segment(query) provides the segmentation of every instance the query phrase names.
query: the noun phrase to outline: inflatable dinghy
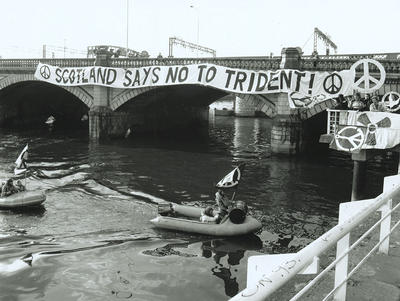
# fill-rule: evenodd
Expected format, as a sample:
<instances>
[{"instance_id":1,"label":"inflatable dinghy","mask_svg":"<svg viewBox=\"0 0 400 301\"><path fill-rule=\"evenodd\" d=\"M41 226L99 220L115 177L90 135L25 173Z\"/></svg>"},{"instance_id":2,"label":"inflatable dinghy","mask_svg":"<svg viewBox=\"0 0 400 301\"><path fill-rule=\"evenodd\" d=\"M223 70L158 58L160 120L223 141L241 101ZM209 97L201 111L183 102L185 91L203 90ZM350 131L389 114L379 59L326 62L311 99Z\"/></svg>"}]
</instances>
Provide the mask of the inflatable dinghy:
<instances>
[{"instance_id":1,"label":"inflatable dinghy","mask_svg":"<svg viewBox=\"0 0 400 301\"><path fill-rule=\"evenodd\" d=\"M179 216L189 217L194 219L184 218L159 215L150 221L154 226L159 228L200 234L216 236L235 236L244 235L258 231L262 226L261 222L250 216L245 214L238 219L237 211L231 211L230 216L220 223L213 223L201 222L199 219L204 208L180 205L169 203L170 211Z\"/></svg>"},{"instance_id":2,"label":"inflatable dinghy","mask_svg":"<svg viewBox=\"0 0 400 301\"><path fill-rule=\"evenodd\" d=\"M24 191L22 192L18 192L6 197L0 197L0 208L3 209L21 208L24 207L36 206L42 204L46 199L45 193L42 191Z\"/></svg>"}]
</instances>

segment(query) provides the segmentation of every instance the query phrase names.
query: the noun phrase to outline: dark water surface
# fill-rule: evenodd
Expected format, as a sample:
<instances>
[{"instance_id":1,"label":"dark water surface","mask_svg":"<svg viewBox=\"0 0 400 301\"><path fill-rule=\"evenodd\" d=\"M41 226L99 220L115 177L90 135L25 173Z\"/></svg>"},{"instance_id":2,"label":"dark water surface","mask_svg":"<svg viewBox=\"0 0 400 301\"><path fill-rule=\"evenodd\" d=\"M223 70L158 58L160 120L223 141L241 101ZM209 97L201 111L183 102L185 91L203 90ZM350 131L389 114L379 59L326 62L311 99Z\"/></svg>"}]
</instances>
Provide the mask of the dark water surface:
<instances>
[{"instance_id":1,"label":"dark water surface","mask_svg":"<svg viewBox=\"0 0 400 301\"><path fill-rule=\"evenodd\" d=\"M90 143L78 133L58 133L0 130L0 178L4 179L12 175L13 163L25 144L29 142L30 150L29 164L33 171L26 181L28 189L46 189L47 201L38 210L21 211L0 210L0 300L207 300L226 300L246 287L247 258L253 255L294 252L303 247L337 223L338 203L349 200L351 192L352 164L348 156L336 152L322 151L295 158L271 155L269 140L271 120L221 117L212 121L209 138L192 137L188 138L150 139L134 138L97 144ZM247 164L236 199L246 201L252 214L263 223L263 228L257 235L233 239L223 239L154 229L149 222L157 214L157 203L167 201L205 206L214 203L214 184L241 161ZM394 159L390 157L376 159L368 168L368 193L372 196L380 193L384 175L395 174Z\"/></svg>"}]
</instances>

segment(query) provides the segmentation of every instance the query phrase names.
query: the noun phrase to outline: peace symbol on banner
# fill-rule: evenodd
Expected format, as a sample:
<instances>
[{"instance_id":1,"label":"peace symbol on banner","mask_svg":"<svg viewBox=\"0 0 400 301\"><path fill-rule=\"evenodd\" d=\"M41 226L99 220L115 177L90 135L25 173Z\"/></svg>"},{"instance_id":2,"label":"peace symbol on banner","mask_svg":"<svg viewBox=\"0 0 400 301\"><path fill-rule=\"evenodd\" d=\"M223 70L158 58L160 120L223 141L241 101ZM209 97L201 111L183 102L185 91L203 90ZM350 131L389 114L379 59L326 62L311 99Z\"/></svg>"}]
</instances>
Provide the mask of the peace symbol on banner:
<instances>
[{"instance_id":1,"label":"peace symbol on banner","mask_svg":"<svg viewBox=\"0 0 400 301\"><path fill-rule=\"evenodd\" d=\"M45 65L40 68L40 72L41 76L45 79L49 79L50 75L50 68L47 66Z\"/></svg>"},{"instance_id":2,"label":"peace symbol on banner","mask_svg":"<svg viewBox=\"0 0 400 301\"><path fill-rule=\"evenodd\" d=\"M354 126L346 126L337 132L334 137L336 144L337 148L340 150L347 151L351 152L356 150L361 149L365 139L365 135L363 131L360 127Z\"/></svg>"},{"instance_id":3,"label":"peace symbol on banner","mask_svg":"<svg viewBox=\"0 0 400 301\"><path fill-rule=\"evenodd\" d=\"M386 73L384 67L378 61L371 59L361 59L355 63L351 66L350 70L356 72L356 68L361 64L363 68L363 75L354 83L353 88L359 92L368 93L372 92L380 88L384 84ZM371 75L370 74L369 63L375 65L379 70L379 80Z\"/></svg>"},{"instance_id":4,"label":"peace symbol on banner","mask_svg":"<svg viewBox=\"0 0 400 301\"><path fill-rule=\"evenodd\" d=\"M330 94L337 94L340 90L342 88L343 82L341 76L336 73L332 73L325 78L323 83L323 87L326 92Z\"/></svg>"},{"instance_id":5,"label":"peace symbol on banner","mask_svg":"<svg viewBox=\"0 0 400 301\"><path fill-rule=\"evenodd\" d=\"M388 111L393 112L395 112L400 109L400 94L396 92L387 92L382 98L382 103Z\"/></svg>"}]
</instances>

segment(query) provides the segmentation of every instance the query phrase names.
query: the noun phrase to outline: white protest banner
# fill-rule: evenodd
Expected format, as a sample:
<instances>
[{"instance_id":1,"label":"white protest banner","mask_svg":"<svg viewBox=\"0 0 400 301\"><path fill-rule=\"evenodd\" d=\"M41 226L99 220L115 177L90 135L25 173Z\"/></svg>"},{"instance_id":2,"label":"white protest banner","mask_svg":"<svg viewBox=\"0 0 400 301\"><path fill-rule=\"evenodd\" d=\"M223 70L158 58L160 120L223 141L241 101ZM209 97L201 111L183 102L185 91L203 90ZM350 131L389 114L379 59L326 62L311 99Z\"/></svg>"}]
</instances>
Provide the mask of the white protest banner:
<instances>
[{"instance_id":1,"label":"white protest banner","mask_svg":"<svg viewBox=\"0 0 400 301\"><path fill-rule=\"evenodd\" d=\"M208 86L230 92L246 94L260 94L286 92L293 97L293 92L303 96L314 97L322 95L327 99L341 94L347 95L352 93L351 87L354 82L354 71L347 70L333 73L323 72L314 72L285 69L274 71L257 71L232 68L211 64L202 64L167 66L152 66L136 68L117 68L96 66L90 67L82 67L62 68L45 64L39 63L35 73L35 78L57 85L68 86L91 85L99 85L116 88L135 88L189 84ZM295 99L293 107L298 107Z\"/></svg>"},{"instance_id":2,"label":"white protest banner","mask_svg":"<svg viewBox=\"0 0 400 301\"><path fill-rule=\"evenodd\" d=\"M385 149L392 148L400 143L400 115L386 112L368 112L349 111L345 112L341 112L340 120L335 132L334 138L330 144L330 148L351 152L358 152L362 149Z\"/></svg>"},{"instance_id":3,"label":"white protest banner","mask_svg":"<svg viewBox=\"0 0 400 301\"><path fill-rule=\"evenodd\" d=\"M289 104L291 108L308 108L312 107L316 104L329 99L336 97L340 94L343 94L345 96L353 94L353 88L355 76L355 70L345 70L343 71L330 73L328 72L318 72L318 76L316 76L313 85L313 93L303 93L300 91L292 91L288 93ZM318 91L321 93L314 93Z\"/></svg>"}]
</instances>

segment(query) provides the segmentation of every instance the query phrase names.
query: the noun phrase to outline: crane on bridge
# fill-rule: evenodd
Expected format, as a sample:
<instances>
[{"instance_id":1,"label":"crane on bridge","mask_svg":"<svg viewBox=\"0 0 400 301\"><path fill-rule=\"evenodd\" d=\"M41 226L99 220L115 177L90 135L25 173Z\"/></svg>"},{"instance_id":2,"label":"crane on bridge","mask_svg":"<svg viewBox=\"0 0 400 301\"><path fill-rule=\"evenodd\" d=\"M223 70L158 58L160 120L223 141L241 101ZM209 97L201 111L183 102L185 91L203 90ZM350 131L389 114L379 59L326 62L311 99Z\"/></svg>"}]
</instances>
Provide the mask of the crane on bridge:
<instances>
[{"instance_id":1,"label":"crane on bridge","mask_svg":"<svg viewBox=\"0 0 400 301\"><path fill-rule=\"evenodd\" d=\"M199 50L206 53L210 53L213 57L216 57L216 51L213 49L202 46L197 44L191 43L175 37L170 37L169 40L169 55L168 57L172 58L173 56L173 46L176 45L180 45L184 47L185 48L189 48Z\"/></svg>"},{"instance_id":2,"label":"crane on bridge","mask_svg":"<svg viewBox=\"0 0 400 301\"><path fill-rule=\"evenodd\" d=\"M329 47L333 48L336 54L337 50L337 46L330 38L327 34L325 34L316 27L314 29L314 46L312 54L314 56L318 55L317 48L317 43L318 39L320 39L325 43L326 47L326 55L329 55Z\"/></svg>"}]
</instances>

